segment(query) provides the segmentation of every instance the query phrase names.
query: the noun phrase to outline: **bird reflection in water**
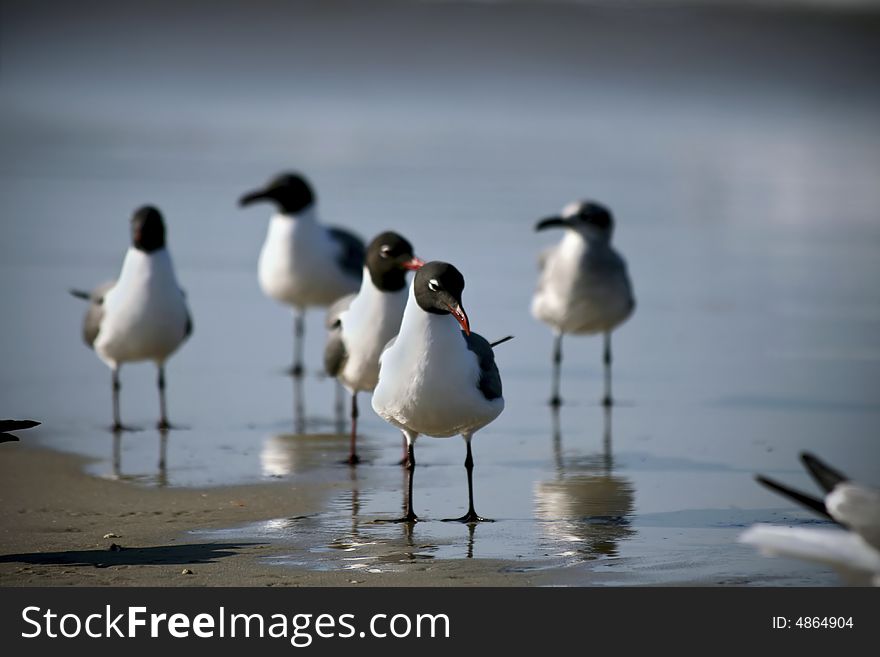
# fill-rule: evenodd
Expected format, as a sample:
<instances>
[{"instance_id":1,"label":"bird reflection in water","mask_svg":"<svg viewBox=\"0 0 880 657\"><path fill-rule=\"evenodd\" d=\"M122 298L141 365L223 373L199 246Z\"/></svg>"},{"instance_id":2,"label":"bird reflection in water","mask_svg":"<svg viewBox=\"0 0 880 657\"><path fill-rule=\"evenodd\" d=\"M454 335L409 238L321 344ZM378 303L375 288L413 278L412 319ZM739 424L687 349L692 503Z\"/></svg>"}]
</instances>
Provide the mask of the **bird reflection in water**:
<instances>
[{"instance_id":1,"label":"bird reflection in water","mask_svg":"<svg viewBox=\"0 0 880 657\"><path fill-rule=\"evenodd\" d=\"M293 433L302 435L306 430L306 423L305 386L306 377L302 376L291 376L293 388ZM348 418L345 409L345 391L337 381L331 380L334 390L334 395L332 423L335 433L340 434L346 433L347 422Z\"/></svg>"},{"instance_id":2,"label":"bird reflection in water","mask_svg":"<svg viewBox=\"0 0 880 657\"><path fill-rule=\"evenodd\" d=\"M634 506L634 489L629 479L614 474L614 463L611 446L611 409L605 407L602 451L585 457L566 457L562 445L559 410L552 409L554 459L556 466L556 477L550 481L537 482L535 488L536 515L547 538L565 548L561 555L584 560L617 556L618 543L634 534L630 526L630 519Z\"/></svg>"},{"instance_id":3,"label":"bird reflection in water","mask_svg":"<svg viewBox=\"0 0 880 657\"><path fill-rule=\"evenodd\" d=\"M114 430L112 433L112 451L111 468L112 466L111 478L119 480L140 480L150 478L145 475L134 475L124 474L122 470L121 446L123 430ZM155 480L156 486L163 487L168 485L167 459L168 428L158 429L159 439L159 454L157 470Z\"/></svg>"}]
</instances>

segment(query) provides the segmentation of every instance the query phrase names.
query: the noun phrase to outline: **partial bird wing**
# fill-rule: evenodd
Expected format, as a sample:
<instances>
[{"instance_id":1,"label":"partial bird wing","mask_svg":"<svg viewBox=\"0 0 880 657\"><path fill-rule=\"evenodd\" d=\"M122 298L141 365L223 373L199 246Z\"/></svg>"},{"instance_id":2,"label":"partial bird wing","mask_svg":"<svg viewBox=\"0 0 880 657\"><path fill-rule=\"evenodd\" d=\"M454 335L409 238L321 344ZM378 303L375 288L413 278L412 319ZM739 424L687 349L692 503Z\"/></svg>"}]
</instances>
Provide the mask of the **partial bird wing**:
<instances>
[{"instance_id":1,"label":"partial bird wing","mask_svg":"<svg viewBox=\"0 0 880 657\"><path fill-rule=\"evenodd\" d=\"M341 297L328 307L325 317L325 326L329 331L339 326L340 317L350 306L357 294L352 292L351 294Z\"/></svg>"},{"instance_id":2,"label":"partial bird wing","mask_svg":"<svg viewBox=\"0 0 880 657\"><path fill-rule=\"evenodd\" d=\"M342 247L337 262L348 273L359 278L361 277L365 259L365 246L363 240L356 235L344 229L336 227L329 227L328 230L332 238Z\"/></svg>"},{"instance_id":3,"label":"partial bird wing","mask_svg":"<svg viewBox=\"0 0 880 657\"><path fill-rule=\"evenodd\" d=\"M476 354L480 369L480 376L477 386L488 401L502 397L502 384L500 374L495 363L493 348L486 339L475 333L467 334L461 331L469 350Z\"/></svg>"},{"instance_id":4,"label":"partial bird wing","mask_svg":"<svg viewBox=\"0 0 880 657\"><path fill-rule=\"evenodd\" d=\"M342 327L341 316L350 306L357 294L352 293L339 299L329 307L325 317L325 323L328 330L328 334L324 354L324 360L325 370L329 376L337 376L344 366L347 356L347 352L342 337Z\"/></svg>"},{"instance_id":5,"label":"partial bird wing","mask_svg":"<svg viewBox=\"0 0 880 657\"><path fill-rule=\"evenodd\" d=\"M834 489L826 498L826 506L830 515L836 520L858 534L876 549L880 550L880 490L859 484L848 482L837 484Z\"/></svg>"},{"instance_id":6,"label":"partial bird wing","mask_svg":"<svg viewBox=\"0 0 880 657\"><path fill-rule=\"evenodd\" d=\"M104 297L115 284L116 280L103 283L87 293L80 290L70 290L71 295L80 298L85 299L89 301L89 305L84 318L82 332L84 342L90 347L92 347L100 329L100 325L104 314L103 303Z\"/></svg>"},{"instance_id":7,"label":"partial bird wing","mask_svg":"<svg viewBox=\"0 0 880 657\"><path fill-rule=\"evenodd\" d=\"M0 420L0 442L4 442L19 441L18 437L8 432L28 429L42 424L38 421L28 420L16 420L7 419L3 420Z\"/></svg>"},{"instance_id":8,"label":"partial bird wing","mask_svg":"<svg viewBox=\"0 0 880 657\"><path fill-rule=\"evenodd\" d=\"M880 583L880 552L872 548L856 534L841 529L825 529L798 527L784 527L757 523L740 535L739 541L759 548L763 554L785 556L830 565L846 577L860 583Z\"/></svg>"},{"instance_id":9,"label":"partial bird wing","mask_svg":"<svg viewBox=\"0 0 880 657\"><path fill-rule=\"evenodd\" d=\"M841 473L822 461L814 455L803 451L800 456L803 463L813 478L826 493L830 493L839 484L848 480L846 476Z\"/></svg>"},{"instance_id":10,"label":"partial bird wing","mask_svg":"<svg viewBox=\"0 0 880 657\"><path fill-rule=\"evenodd\" d=\"M818 498L812 496L775 481L762 475L759 475L755 477L758 482L822 516L834 520L832 516L828 511L824 502Z\"/></svg>"}]
</instances>

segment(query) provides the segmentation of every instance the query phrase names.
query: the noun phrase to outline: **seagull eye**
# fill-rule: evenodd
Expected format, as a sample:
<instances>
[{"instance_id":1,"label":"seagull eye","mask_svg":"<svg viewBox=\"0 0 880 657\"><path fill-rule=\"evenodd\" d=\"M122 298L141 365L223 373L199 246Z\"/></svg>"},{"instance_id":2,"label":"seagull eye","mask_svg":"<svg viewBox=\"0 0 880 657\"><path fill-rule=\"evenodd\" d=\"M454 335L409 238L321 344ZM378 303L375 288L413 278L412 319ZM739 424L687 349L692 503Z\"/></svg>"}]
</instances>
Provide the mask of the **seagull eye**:
<instances>
[{"instance_id":1,"label":"seagull eye","mask_svg":"<svg viewBox=\"0 0 880 657\"><path fill-rule=\"evenodd\" d=\"M380 248L380 257L384 258L388 258L390 254L391 248L389 245L382 245Z\"/></svg>"},{"instance_id":2,"label":"seagull eye","mask_svg":"<svg viewBox=\"0 0 880 657\"><path fill-rule=\"evenodd\" d=\"M428 286L430 290L436 292L440 290L440 286L436 280L434 279L430 279L428 283Z\"/></svg>"}]
</instances>

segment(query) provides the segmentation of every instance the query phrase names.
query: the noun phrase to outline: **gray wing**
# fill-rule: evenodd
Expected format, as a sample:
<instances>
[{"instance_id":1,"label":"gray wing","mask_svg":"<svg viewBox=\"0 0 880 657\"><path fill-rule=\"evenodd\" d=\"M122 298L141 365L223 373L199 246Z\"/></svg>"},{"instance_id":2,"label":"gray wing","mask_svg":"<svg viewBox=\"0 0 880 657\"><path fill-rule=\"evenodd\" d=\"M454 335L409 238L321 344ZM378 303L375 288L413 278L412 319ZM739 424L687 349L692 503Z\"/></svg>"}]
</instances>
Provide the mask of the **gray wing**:
<instances>
[{"instance_id":1,"label":"gray wing","mask_svg":"<svg viewBox=\"0 0 880 657\"><path fill-rule=\"evenodd\" d=\"M351 294L341 297L328 307L325 317L325 325L328 331L338 327L340 318L343 312L347 310L356 296L356 292Z\"/></svg>"},{"instance_id":2,"label":"gray wing","mask_svg":"<svg viewBox=\"0 0 880 657\"><path fill-rule=\"evenodd\" d=\"M86 312L83 323L82 332L83 340L89 347L93 347L96 338L99 332L102 319L104 314L103 303L104 297L109 290L115 285L116 281L109 281L95 288L91 292L87 293L76 290L69 291L73 296L88 300L89 306Z\"/></svg>"},{"instance_id":3,"label":"gray wing","mask_svg":"<svg viewBox=\"0 0 880 657\"><path fill-rule=\"evenodd\" d=\"M346 311L357 294L351 294L337 300L328 309L325 320L328 331L328 335L324 353L324 363L327 374L335 377L343 369L347 356L342 336L341 314Z\"/></svg>"},{"instance_id":4,"label":"gray wing","mask_svg":"<svg viewBox=\"0 0 880 657\"><path fill-rule=\"evenodd\" d=\"M478 382L478 387L488 401L502 397L502 384L500 374L495 362L493 349L486 339L476 333L466 334L462 331L463 336L469 349L477 355L480 369L480 378Z\"/></svg>"},{"instance_id":5,"label":"gray wing","mask_svg":"<svg viewBox=\"0 0 880 657\"><path fill-rule=\"evenodd\" d=\"M345 271L358 278L361 277L365 259L365 246L363 240L356 235L344 229L335 227L329 227L328 230L332 238L341 245L342 249L337 262Z\"/></svg>"}]
</instances>

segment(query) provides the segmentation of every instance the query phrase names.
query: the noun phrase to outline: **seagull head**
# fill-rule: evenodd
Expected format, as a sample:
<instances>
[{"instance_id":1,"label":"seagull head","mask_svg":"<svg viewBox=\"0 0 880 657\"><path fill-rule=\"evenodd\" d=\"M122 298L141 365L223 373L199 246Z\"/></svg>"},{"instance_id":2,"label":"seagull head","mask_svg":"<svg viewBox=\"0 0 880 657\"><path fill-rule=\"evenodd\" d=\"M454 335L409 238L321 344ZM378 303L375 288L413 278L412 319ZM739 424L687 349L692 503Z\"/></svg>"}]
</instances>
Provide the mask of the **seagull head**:
<instances>
[{"instance_id":1,"label":"seagull head","mask_svg":"<svg viewBox=\"0 0 880 657\"><path fill-rule=\"evenodd\" d=\"M131 219L132 247L147 253L159 250L165 246L165 228L162 216L158 209L152 206L145 205L135 211Z\"/></svg>"},{"instance_id":2,"label":"seagull head","mask_svg":"<svg viewBox=\"0 0 880 657\"><path fill-rule=\"evenodd\" d=\"M417 270L425 264L421 259L415 257L411 243L398 233L391 231L386 231L375 237L367 247L365 262L374 285L379 289L385 291L396 291L404 288L406 284L406 271L411 270Z\"/></svg>"},{"instance_id":3,"label":"seagull head","mask_svg":"<svg viewBox=\"0 0 880 657\"><path fill-rule=\"evenodd\" d=\"M561 214L540 220L536 225L535 230L539 231L556 227L568 228L575 231L587 239L599 239L610 240L614 227L614 221L611 212L604 206L596 202L586 200L573 202L564 207Z\"/></svg>"},{"instance_id":4,"label":"seagull head","mask_svg":"<svg viewBox=\"0 0 880 657\"><path fill-rule=\"evenodd\" d=\"M315 202L315 195L310 185L302 175L288 172L280 174L271 180L263 187L245 194L239 199L239 205L243 207L258 202L273 202L282 213L289 214L296 214L309 207Z\"/></svg>"},{"instance_id":5,"label":"seagull head","mask_svg":"<svg viewBox=\"0 0 880 657\"><path fill-rule=\"evenodd\" d=\"M470 331L468 318L462 306L461 296L465 283L462 274L451 264L438 261L433 261L425 264L417 271L413 283L413 288L415 299L421 309L429 313L436 314L451 314L458 322L465 333L469 335Z\"/></svg>"}]
</instances>

